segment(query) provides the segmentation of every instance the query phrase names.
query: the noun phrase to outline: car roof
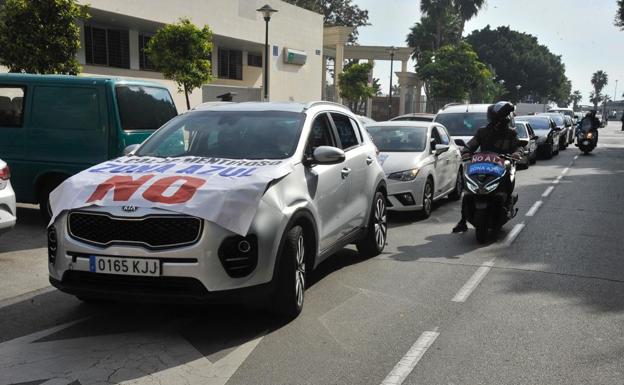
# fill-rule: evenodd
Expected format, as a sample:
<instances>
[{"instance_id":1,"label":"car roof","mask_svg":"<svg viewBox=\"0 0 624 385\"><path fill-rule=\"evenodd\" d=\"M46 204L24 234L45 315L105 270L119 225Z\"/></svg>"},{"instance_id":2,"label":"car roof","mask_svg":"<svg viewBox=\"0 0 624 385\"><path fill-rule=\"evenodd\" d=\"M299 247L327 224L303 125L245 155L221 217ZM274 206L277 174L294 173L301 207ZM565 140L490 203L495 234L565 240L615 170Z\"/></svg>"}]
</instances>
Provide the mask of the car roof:
<instances>
[{"instance_id":1,"label":"car roof","mask_svg":"<svg viewBox=\"0 0 624 385\"><path fill-rule=\"evenodd\" d=\"M295 102L213 102L209 102L198 105L194 110L197 111L210 111L231 112L242 111L249 112L272 111L293 112L302 113L311 108L316 107L324 107L330 110L342 110L342 112L352 112L346 107L339 104L328 102L318 101L307 103L307 104Z\"/></svg>"},{"instance_id":2,"label":"car roof","mask_svg":"<svg viewBox=\"0 0 624 385\"><path fill-rule=\"evenodd\" d=\"M400 115L393 118L391 119L395 119L407 117L424 117L428 118L429 117L433 119L435 116L435 114L429 113L410 113L408 114Z\"/></svg>"},{"instance_id":3,"label":"car roof","mask_svg":"<svg viewBox=\"0 0 624 385\"><path fill-rule=\"evenodd\" d=\"M405 127L424 128L428 128L434 126L441 126L441 124L433 122L421 121L386 121L382 122L376 122L368 126L375 127Z\"/></svg>"},{"instance_id":4,"label":"car roof","mask_svg":"<svg viewBox=\"0 0 624 385\"><path fill-rule=\"evenodd\" d=\"M142 85L161 88L167 88L165 85L160 83L120 77L69 75L45 75L33 74L11 73L0 74L0 82L17 82L21 81L28 82L53 83L63 83L83 85L87 85L100 84L108 82L113 82L117 84Z\"/></svg>"},{"instance_id":5,"label":"car roof","mask_svg":"<svg viewBox=\"0 0 624 385\"><path fill-rule=\"evenodd\" d=\"M464 112L473 113L487 113L487 109L492 104L455 104L453 105L448 105L439 111L438 114L451 113L466 113Z\"/></svg>"}]
</instances>

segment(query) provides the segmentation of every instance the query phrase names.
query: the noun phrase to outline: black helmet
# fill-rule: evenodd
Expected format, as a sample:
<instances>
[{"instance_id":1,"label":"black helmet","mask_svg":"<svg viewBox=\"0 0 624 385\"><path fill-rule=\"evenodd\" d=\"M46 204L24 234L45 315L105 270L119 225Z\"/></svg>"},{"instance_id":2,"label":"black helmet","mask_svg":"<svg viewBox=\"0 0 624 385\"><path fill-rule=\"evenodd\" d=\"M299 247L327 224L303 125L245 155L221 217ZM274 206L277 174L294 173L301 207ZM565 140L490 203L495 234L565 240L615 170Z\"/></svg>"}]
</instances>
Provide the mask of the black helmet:
<instances>
[{"instance_id":1,"label":"black helmet","mask_svg":"<svg viewBox=\"0 0 624 385\"><path fill-rule=\"evenodd\" d=\"M515 107L511 102L501 101L489 106L487 112L487 117L489 122L497 126L501 123L508 123L513 122L513 114Z\"/></svg>"}]
</instances>

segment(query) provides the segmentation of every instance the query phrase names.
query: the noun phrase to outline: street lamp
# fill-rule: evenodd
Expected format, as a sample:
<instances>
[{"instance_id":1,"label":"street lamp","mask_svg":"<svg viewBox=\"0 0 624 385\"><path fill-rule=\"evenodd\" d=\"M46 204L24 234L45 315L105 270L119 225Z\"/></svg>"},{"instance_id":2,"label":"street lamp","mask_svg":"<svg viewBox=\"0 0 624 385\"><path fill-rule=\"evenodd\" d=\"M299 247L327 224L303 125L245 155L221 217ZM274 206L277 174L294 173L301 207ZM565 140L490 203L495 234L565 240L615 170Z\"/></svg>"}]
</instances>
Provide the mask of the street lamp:
<instances>
[{"instance_id":1,"label":"street lamp","mask_svg":"<svg viewBox=\"0 0 624 385\"><path fill-rule=\"evenodd\" d=\"M268 102L269 94L269 43L268 39L269 35L269 23L271 19L272 14L278 12L269 5L267 4L262 7L256 10L262 14L265 21L265 34L264 71L263 78L264 100Z\"/></svg>"},{"instance_id":2,"label":"street lamp","mask_svg":"<svg viewBox=\"0 0 624 385\"><path fill-rule=\"evenodd\" d=\"M516 85L515 87L517 91L517 103L521 102L520 101L520 89L523 87L520 85Z\"/></svg>"},{"instance_id":3,"label":"street lamp","mask_svg":"<svg viewBox=\"0 0 624 385\"><path fill-rule=\"evenodd\" d=\"M393 76L393 65L394 57L395 53L399 50L396 47L392 46L391 47L387 49L387 51L390 55L391 62L390 73L390 85L388 103L388 120L390 120L392 116L392 98Z\"/></svg>"}]
</instances>

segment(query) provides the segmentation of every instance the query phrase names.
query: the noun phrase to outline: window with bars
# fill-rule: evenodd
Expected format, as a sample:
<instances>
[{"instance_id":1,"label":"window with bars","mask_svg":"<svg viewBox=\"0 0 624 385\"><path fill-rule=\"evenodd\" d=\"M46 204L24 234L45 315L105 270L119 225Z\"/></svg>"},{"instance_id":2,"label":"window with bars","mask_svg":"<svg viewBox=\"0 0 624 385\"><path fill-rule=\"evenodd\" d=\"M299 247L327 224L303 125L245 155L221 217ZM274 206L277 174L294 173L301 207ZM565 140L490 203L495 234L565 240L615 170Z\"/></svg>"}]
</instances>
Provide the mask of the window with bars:
<instances>
[{"instance_id":1,"label":"window with bars","mask_svg":"<svg viewBox=\"0 0 624 385\"><path fill-rule=\"evenodd\" d=\"M218 48L218 74L219 78L227 79L243 80L242 72L243 66L242 62L243 56L242 51L224 48Z\"/></svg>"},{"instance_id":2,"label":"window with bars","mask_svg":"<svg viewBox=\"0 0 624 385\"><path fill-rule=\"evenodd\" d=\"M248 59L248 64L249 66L258 67L263 67L263 60L262 55L249 53L247 57Z\"/></svg>"},{"instance_id":3,"label":"window with bars","mask_svg":"<svg viewBox=\"0 0 624 385\"><path fill-rule=\"evenodd\" d=\"M106 28L102 28L90 26L85 26L85 56L87 64L102 65L121 68L130 68L129 39L129 34L128 30L119 30Z\"/></svg>"},{"instance_id":4,"label":"window with bars","mask_svg":"<svg viewBox=\"0 0 624 385\"><path fill-rule=\"evenodd\" d=\"M139 64L141 70L148 70L152 71L157 70L153 64L149 59L148 55L144 51L148 44L152 36L140 34L139 37Z\"/></svg>"}]
</instances>

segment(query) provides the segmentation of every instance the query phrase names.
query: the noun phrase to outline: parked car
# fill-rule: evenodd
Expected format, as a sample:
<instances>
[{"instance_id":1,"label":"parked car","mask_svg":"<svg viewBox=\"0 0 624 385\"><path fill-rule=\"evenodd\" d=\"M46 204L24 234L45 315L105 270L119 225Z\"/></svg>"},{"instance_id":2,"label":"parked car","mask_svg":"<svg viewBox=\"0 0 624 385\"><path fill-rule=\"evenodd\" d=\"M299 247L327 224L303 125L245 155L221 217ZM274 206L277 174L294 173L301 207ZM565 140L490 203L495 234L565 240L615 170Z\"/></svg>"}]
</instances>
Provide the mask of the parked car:
<instances>
[{"instance_id":1,"label":"parked car","mask_svg":"<svg viewBox=\"0 0 624 385\"><path fill-rule=\"evenodd\" d=\"M537 116L548 116L555 122L556 126L559 131L559 150L564 150L568 148L569 142L569 135L570 129L566 125L565 119L563 114L556 112L551 112L547 113L541 113Z\"/></svg>"},{"instance_id":2,"label":"parked car","mask_svg":"<svg viewBox=\"0 0 624 385\"><path fill-rule=\"evenodd\" d=\"M521 159L517 163L518 168L528 169L530 165L535 163L537 158L537 137L534 132L529 122L516 121L515 125L519 140L523 148L523 154Z\"/></svg>"},{"instance_id":3,"label":"parked car","mask_svg":"<svg viewBox=\"0 0 624 385\"><path fill-rule=\"evenodd\" d=\"M447 196L454 200L460 199L463 189L463 178L461 154L457 145L451 141L445 128L439 124L423 122L396 121L375 124L367 127L375 144L380 152L379 157L388 180L388 209L396 211L420 211L425 218L430 217L433 206L433 202Z\"/></svg>"},{"instance_id":4,"label":"parked car","mask_svg":"<svg viewBox=\"0 0 624 385\"><path fill-rule=\"evenodd\" d=\"M448 105L441 109L435 117L434 122L441 124L444 126L456 144L463 146L473 137L478 129L488 124L487 113L487 109L491 104L455 104Z\"/></svg>"},{"instance_id":5,"label":"parked car","mask_svg":"<svg viewBox=\"0 0 624 385\"><path fill-rule=\"evenodd\" d=\"M537 136L538 153L547 159L551 159L555 155L559 154L560 130L550 116L542 115L526 115L524 116L517 116L515 119L516 122L526 122L530 124Z\"/></svg>"},{"instance_id":6,"label":"parked car","mask_svg":"<svg viewBox=\"0 0 624 385\"><path fill-rule=\"evenodd\" d=\"M431 122L434 120L435 114L423 113L411 113L409 114L401 115L394 118L390 119L390 121L412 121Z\"/></svg>"},{"instance_id":7,"label":"parked car","mask_svg":"<svg viewBox=\"0 0 624 385\"><path fill-rule=\"evenodd\" d=\"M4 161L0 159L0 234L1 234L13 228L16 222L16 205L15 194L12 187L10 179L10 170L8 165Z\"/></svg>"},{"instance_id":8,"label":"parked car","mask_svg":"<svg viewBox=\"0 0 624 385\"><path fill-rule=\"evenodd\" d=\"M50 192L64 180L82 170L109 159L122 155L124 148L128 145L141 142L160 126L178 114L168 89L156 83L97 77L15 74L0 74L0 128L3 137L0 141L0 155L10 166L13 172L13 184L18 202L39 204L44 218L49 219L48 197Z\"/></svg>"},{"instance_id":9,"label":"parked car","mask_svg":"<svg viewBox=\"0 0 624 385\"><path fill-rule=\"evenodd\" d=\"M575 113L573 109L569 108L558 107L556 108L552 108L547 111L550 113L559 113L569 117L572 119L575 119Z\"/></svg>"},{"instance_id":10,"label":"parked car","mask_svg":"<svg viewBox=\"0 0 624 385\"><path fill-rule=\"evenodd\" d=\"M574 143L575 137L575 126L576 126L573 119L566 115L565 117L564 115L565 125L567 128L568 144L570 144Z\"/></svg>"},{"instance_id":11,"label":"parked car","mask_svg":"<svg viewBox=\"0 0 624 385\"><path fill-rule=\"evenodd\" d=\"M362 115L358 115L357 117L363 126L366 126L370 124L376 123L376 121L371 118Z\"/></svg>"},{"instance_id":12,"label":"parked car","mask_svg":"<svg viewBox=\"0 0 624 385\"><path fill-rule=\"evenodd\" d=\"M373 143L354 114L343 106L325 102L307 103L253 103L224 105L188 112L171 120L124 159L135 164L132 172L148 176L166 171L173 179L193 177L198 201L188 201L192 186L163 197L165 187L155 184L136 196L106 194L112 183L91 185L86 182L120 159L90 169L69 179L52 194L55 218L48 231L50 280L53 285L84 300L105 299L206 302L269 301L278 312L289 318L297 316L303 307L307 274L325 259L348 244L355 243L360 253L368 257L378 255L385 247L387 236L386 203L386 180ZM82 190L98 192L97 205L74 203ZM127 266L131 275L123 276L124 260L150 265L138 272ZM167 164L157 172L147 163L155 158L159 168L165 159ZM202 211L217 211L215 220L207 220ZM265 172L263 178L247 179L255 172ZM71 202L71 209L61 210L65 201ZM118 168L110 173L115 177L123 175ZM247 226L240 224L251 210ZM176 160L186 165L176 171ZM242 225L246 230L232 231Z\"/></svg>"}]
</instances>

